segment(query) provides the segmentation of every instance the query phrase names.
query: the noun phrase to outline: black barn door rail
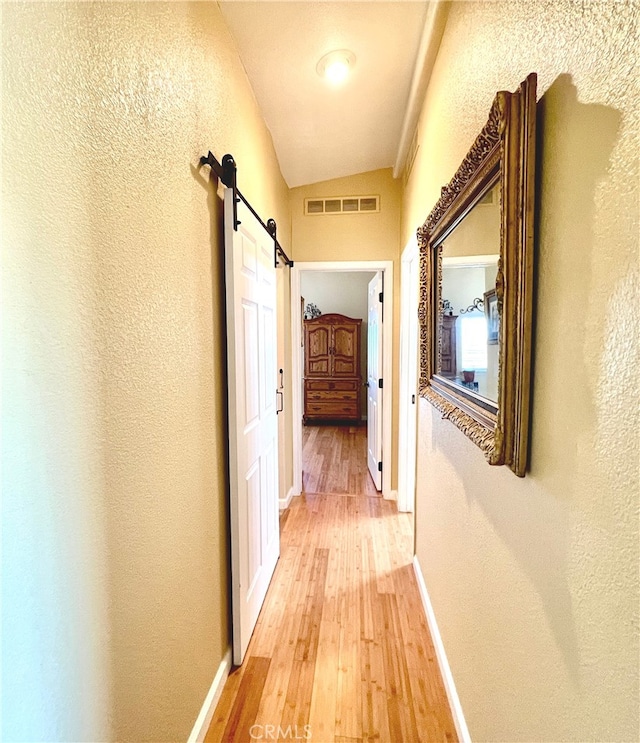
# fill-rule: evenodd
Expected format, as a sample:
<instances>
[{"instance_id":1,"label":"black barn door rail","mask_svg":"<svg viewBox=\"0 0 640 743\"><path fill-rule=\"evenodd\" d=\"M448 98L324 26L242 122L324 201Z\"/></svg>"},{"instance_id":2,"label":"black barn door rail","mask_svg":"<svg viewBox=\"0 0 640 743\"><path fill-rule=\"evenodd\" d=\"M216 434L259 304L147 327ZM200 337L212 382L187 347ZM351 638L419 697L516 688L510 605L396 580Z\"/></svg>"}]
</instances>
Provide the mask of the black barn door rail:
<instances>
[{"instance_id":1,"label":"black barn door rail","mask_svg":"<svg viewBox=\"0 0 640 743\"><path fill-rule=\"evenodd\" d=\"M240 223L237 217L237 203L243 202L262 226L274 240L274 254L275 266L279 267L280 258L286 266L292 267L294 263L287 255L277 240L277 226L274 219L268 219L266 224L237 187L237 167L233 156L229 154L224 155L221 164L209 150L207 156L200 157L200 165L209 165L225 186L233 190L234 228L236 232Z\"/></svg>"}]
</instances>

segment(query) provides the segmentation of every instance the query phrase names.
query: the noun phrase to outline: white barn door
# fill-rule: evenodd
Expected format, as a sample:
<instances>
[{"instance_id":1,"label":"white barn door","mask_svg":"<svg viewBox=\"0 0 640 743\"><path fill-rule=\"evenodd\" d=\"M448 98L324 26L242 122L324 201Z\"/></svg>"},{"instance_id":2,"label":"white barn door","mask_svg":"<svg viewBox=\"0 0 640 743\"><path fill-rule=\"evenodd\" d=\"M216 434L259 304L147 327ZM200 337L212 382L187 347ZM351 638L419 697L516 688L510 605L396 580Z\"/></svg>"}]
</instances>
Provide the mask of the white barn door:
<instances>
[{"instance_id":1,"label":"white barn door","mask_svg":"<svg viewBox=\"0 0 640 743\"><path fill-rule=\"evenodd\" d=\"M238 217L241 222L237 232L233 228L233 191L226 188L224 225L227 322L231 545L233 641L233 664L241 665L279 556L278 463L278 445L276 403L277 374L276 311L276 281L273 240L241 201L238 205Z\"/></svg>"},{"instance_id":2,"label":"white barn door","mask_svg":"<svg viewBox=\"0 0 640 743\"><path fill-rule=\"evenodd\" d=\"M368 286L368 333L367 340L368 346L367 369L367 435L368 467L373 480L378 491L382 491L382 400L383 390L379 385L379 381L382 377L383 360L382 327L382 304L380 297L383 291L383 271L378 271Z\"/></svg>"}]
</instances>

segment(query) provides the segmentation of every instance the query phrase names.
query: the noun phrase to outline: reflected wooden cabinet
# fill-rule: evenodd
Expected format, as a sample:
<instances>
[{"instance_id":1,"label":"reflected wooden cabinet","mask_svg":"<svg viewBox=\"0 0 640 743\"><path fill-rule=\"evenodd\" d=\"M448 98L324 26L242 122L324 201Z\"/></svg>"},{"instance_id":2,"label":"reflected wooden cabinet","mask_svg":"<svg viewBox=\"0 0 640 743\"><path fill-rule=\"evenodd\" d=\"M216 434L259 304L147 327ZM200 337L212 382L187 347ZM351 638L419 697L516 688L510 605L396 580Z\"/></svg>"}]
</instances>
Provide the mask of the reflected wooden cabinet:
<instances>
[{"instance_id":1,"label":"reflected wooden cabinet","mask_svg":"<svg viewBox=\"0 0 640 743\"><path fill-rule=\"evenodd\" d=\"M440 359L440 372L443 376L452 378L456 376L457 372L456 353L456 321L458 316L452 315L443 315L442 320Z\"/></svg>"},{"instance_id":2,"label":"reflected wooden cabinet","mask_svg":"<svg viewBox=\"0 0 640 743\"><path fill-rule=\"evenodd\" d=\"M304 383L304 420L313 419L360 420L360 337L362 320L334 313L304 321L305 378Z\"/></svg>"}]
</instances>

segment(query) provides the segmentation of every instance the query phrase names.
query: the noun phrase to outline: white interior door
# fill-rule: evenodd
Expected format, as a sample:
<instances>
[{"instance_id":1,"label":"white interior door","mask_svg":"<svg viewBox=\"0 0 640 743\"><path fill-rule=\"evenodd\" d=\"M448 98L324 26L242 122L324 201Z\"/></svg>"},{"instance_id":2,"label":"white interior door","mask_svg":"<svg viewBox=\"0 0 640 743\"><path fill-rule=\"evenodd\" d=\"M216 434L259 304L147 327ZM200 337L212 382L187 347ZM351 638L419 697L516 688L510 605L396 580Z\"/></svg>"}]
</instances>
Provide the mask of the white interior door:
<instances>
[{"instance_id":1,"label":"white interior door","mask_svg":"<svg viewBox=\"0 0 640 743\"><path fill-rule=\"evenodd\" d=\"M237 232L233 228L233 191L225 189L225 266L227 291L228 385L232 583L233 661L237 666L242 662L279 556L278 483L278 440L276 406L277 373L276 292L273 240L243 204L238 203L238 218L242 221Z\"/></svg>"},{"instance_id":2,"label":"white interior door","mask_svg":"<svg viewBox=\"0 0 640 743\"><path fill-rule=\"evenodd\" d=\"M381 383L382 379L383 357L382 312L383 303L379 300L383 292L383 273L379 270L368 286L368 344L367 367L367 433L368 467L377 489L382 490L382 404L383 388Z\"/></svg>"},{"instance_id":3,"label":"white interior door","mask_svg":"<svg viewBox=\"0 0 640 743\"><path fill-rule=\"evenodd\" d=\"M416 480L417 410L418 362L418 310L419 288L419 257L416 240L408 245L403 254L401 268L401 325L400 348L400 377L399 446L398 495L398 510L410 512L414 511Z\"/></svg>"}]
</instances>

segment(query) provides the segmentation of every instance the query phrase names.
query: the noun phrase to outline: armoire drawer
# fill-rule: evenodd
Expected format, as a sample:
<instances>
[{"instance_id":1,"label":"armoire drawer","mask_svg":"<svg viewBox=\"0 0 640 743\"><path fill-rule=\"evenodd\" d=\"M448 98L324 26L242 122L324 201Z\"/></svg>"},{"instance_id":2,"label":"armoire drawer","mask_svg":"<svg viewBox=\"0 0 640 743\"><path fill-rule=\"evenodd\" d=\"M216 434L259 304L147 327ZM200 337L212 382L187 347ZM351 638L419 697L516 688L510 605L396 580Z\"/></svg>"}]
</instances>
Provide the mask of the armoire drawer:
<instances>
[{"instance_id":1,"label":"armoire drawer","mask_svg":"<svg viewBox=\"0 0 640 743\"><path fill-rule=\"evenodd\" d=\"M305 382L305 389L308 391L357 391L360 380L356 379L350 380L320 379L319 380L311 379L307 379Z\"/></svg>"},{"instance_id":2,"label":"armoire drawer","mask_svg":"<svg viewBox=\"0 0 640 743\"><path fill-rule=\"evenodd\" d=\"M357 401L357 391L346 391L316 390L318 391L308 390L305 398L309 401L327 401L331 402L348 401Z\"/></svg>"},{"instance_id":3,"label":"armoire drawer","mask_svg":"<svg viewBox=\"0 0 640 743\"><path fill-rule=\"evenodd\" d=\"M305 413L307 417L315 417L354 418L358 417L358 413L356 401L350 402L318 402L308 401L306 406Z\"/></svg>"}]
</instances>

